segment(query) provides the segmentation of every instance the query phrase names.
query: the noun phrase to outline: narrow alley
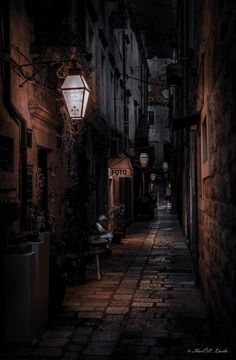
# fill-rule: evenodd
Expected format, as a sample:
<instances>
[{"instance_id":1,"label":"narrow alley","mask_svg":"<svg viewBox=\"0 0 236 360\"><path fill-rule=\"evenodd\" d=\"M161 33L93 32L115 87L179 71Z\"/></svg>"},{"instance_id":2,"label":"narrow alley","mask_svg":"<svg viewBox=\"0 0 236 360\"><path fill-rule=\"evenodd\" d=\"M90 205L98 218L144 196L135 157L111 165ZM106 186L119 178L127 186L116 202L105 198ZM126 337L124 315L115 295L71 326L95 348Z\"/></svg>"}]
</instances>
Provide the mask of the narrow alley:
<instances>
[{"instance_id":1,"label":"narrow alley","mask_svg":"<svg viewBox=\"0 0 236 360\"><path fill-rule=\"evenodd\" d=\"M159 220L148 222L135 223L129 228L128 233L120 245L112 245L112 254L106 257L104 264L104 276L100 282L96 281L95 268L91 267L85 284L77 287L69 288L64 302L63 311L52 319L47 327L32 346L5 349L1 354L1 359L72 359L103 360L124 358L128 360L149 359L162 360L202 359L205 354L208 358L229 358L229 349L213 340L200 291L195 285L190 254L185 239L180 228L175 214L164 206L159 208Z\"/></svg>"},{"instance_id":2,"label":"narrow alley","mask_svg":"<svg viewBox=\"0 0 236 360\"><path fill-rule=\"evenodd\" d=\"M191 360L233 358L236 351L236 108L236 8L234 0L4 0L0 4L0 360L121 360Z\"/></svg>"}]
</instances>

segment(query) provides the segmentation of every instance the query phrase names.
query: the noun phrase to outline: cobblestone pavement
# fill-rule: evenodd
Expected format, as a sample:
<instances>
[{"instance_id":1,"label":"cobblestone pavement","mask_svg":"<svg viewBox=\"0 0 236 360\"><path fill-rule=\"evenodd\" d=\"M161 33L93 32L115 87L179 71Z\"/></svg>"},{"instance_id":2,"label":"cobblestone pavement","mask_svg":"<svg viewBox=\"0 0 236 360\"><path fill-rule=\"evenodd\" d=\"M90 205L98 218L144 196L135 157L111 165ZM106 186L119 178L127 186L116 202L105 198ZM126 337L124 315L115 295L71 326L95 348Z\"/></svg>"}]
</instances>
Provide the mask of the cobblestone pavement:
<instances>
[{"instance_id":1,"label":"cobblestone pavement","mask_svg":"<svg viewBox=\"0 0 236 360\"><path fill-rule=\"evenodd\" d=\"M97 281L94 268L90 269L86 284L70 289L67 295L62 313L49 322L47 328L31 346L16 348L5 348L0 354L1 359L50 359L55 358L66 360L73 359L94 360L124 359L140 360L144 359L157 360L207 359L212 358L222 359L222 354L217 353L226 349L212 342L206 316L206 312L201 299L200 290L195 286L193 278L191 259L185 240L178 224L176 216L166 209L161 209L159 213L159 220L150 222L140 222L133 224L125 238L120 245L112 245L112 255L105 259L105 275L101 281Z\"/></svg>"}]
</instances>

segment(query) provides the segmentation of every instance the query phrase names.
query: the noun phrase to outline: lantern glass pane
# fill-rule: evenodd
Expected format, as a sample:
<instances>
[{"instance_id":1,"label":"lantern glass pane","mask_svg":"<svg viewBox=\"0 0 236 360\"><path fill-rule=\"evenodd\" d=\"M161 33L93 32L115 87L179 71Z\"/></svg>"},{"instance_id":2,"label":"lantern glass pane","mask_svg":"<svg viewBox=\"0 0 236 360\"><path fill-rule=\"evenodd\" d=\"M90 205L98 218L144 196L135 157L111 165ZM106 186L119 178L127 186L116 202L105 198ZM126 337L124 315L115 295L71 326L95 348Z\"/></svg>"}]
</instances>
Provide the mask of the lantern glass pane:
<instances>
[{"instance_id":1,"label":"lantern glass pane","mask_svg":"<svg viewBox=\"0 0 236 360\"><path fill-rule=\"evenodd\" d=\"M67 107L69 114L70 117L73 118L81 118L82 116L81 111L82 113L82 108L83 96L84 90L79 89L75 89L73 90L63 90L63 94Z\"/></svg>"},{"instance_id":2,"label":"lantern glass pane","mask_svg":"<svg viewBox=\"0 0 236 360\"><path fill-rule=\"evenodd\" d=\"M83 110L82 117L86 116L85 115L86 110L89 96L89 93L86 89L84 92L84 97Z\"/></svg>"}]
</instances>

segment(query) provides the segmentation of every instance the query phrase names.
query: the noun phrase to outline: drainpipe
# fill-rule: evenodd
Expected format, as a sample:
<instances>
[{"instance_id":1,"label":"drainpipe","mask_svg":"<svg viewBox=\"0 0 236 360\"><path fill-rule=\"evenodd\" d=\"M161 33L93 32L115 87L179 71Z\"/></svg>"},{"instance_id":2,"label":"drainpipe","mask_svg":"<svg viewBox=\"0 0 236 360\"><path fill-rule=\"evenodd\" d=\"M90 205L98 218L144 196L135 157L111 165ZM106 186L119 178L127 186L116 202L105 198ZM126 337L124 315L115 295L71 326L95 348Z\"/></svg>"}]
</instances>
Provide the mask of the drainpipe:
<instances>
[{"instance_id":1,"label":"drainpipe","mask_svg":"<svg viewBox=\"0 0 236 360\"><path fill-rule=\"evenodd\" d=\"M23 117L18 111L12 102L11 95L11 74L10 63L4 60L3 67L3 104L10 116L20 129L20 173L19 184L20 194L21 216L20 220L21 228L25 226L26 222L27 200L27 122ZM4 44L4 51L10 56L10 6L9 2L4 2L3 9L4 16L3 18L4 36L3 40Z\"/></svg>"},{"instance_id":2,"label":"drainpipe","mask_svg":"<svg viewBox=\"0 0 236 360\"><path fill-rule=\"evenodd\" d=\"M124 92L124 124L126 127L127 123L127 113L126 104L127 100L126 89L126 54L125 35L125 31L123 28L122 35L122 41L123 59L123 74ZM126 136L126 131L125 134Z\"/></svg>"}]
</instances>

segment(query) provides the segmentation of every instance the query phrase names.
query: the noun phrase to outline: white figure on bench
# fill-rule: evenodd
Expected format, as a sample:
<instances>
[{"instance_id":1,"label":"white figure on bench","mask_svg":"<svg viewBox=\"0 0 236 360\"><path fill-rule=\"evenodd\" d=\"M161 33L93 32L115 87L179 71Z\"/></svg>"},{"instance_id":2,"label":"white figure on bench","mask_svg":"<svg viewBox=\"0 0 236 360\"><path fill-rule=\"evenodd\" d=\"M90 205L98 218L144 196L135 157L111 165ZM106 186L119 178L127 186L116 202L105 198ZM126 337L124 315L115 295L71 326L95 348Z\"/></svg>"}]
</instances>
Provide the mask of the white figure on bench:
<instances>
[{"instance_id":1,"label":"white figure on bench","mask_svg":"<svg viewBox=\"0 0 236 360\"><path fill-rule=\"evenodd\" d=\"M106 228L108 218L104 215L100 215L97 220L96 224L96 228L98 232L99 236L98 240L96 241L101 242L99 241L106 243L111 243L113 238L113 236L111 232L109 232Z\"/></svg>"}]
</instances>

